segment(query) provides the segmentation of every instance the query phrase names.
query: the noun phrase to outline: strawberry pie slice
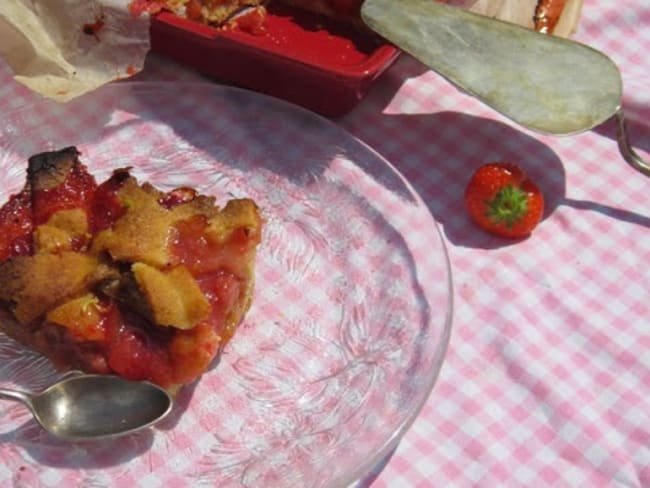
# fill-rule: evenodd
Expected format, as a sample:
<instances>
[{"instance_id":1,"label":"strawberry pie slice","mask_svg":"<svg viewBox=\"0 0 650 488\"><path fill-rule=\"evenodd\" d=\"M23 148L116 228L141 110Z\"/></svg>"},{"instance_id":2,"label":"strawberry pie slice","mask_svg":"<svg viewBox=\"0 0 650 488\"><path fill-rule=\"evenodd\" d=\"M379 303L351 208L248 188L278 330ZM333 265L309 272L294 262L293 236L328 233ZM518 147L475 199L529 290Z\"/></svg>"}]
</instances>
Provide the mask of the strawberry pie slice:
<instances>
[{"instance_id":1,"label":"strawberry pie slice","mask_svg":"<svg viewBox=\"0 0 650 488\"><path fill-rule=\"evenodd\" d=\"M0 323L1 331L51 359L59 369L79 369L90 373L115 374L131 380L149 380L171 391L198 379L207 369L222 346L231 338L252 302L255 252L260 241L262 222L256 205L251 199L235 199L218 209L214 198L198 194L194 189L184 187L165 193L146 183L140 184L127 169L116 169L110 178L99 185L80 161L78 149L71 147L58 151L39 154L29 158L26 186L0 209L0 308L5 316Z\"/></svg>"}]
</instances>

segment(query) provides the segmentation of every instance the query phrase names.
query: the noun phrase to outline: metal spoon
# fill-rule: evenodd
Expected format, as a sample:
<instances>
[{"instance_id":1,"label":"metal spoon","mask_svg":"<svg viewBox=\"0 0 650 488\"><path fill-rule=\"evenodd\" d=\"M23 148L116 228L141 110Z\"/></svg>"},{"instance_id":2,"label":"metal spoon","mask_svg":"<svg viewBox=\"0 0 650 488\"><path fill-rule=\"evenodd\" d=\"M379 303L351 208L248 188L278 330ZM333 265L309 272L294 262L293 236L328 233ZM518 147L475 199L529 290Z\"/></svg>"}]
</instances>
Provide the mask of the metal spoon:
<instances>
[{"instance_id":1,"label":"metal spoon","mask_svg":"<svg viewBox=\"0 0 650 488\"><path fill-rule=\"evenodd\" d=\"M127 381L116 376L104 375L80 375L67 378L55 384L38 394L0 388L0 398L20 401L30 409L38 423L47 431L60 438L72 440L100 439L128 434L149 426L165 417L171 410L172 400L166 391L148 382Z\"/></svg>"},{"instance_id":2,"label":"metal spoon","mask_svg":"<svg viewBox=\"0 0 650 488\"><path fill-rule=\"evenodd\" d=\"M613 116L617 118L617 139L620 151L627 162L650 177L650 164L642 160L633 150L628 139L621 105L622 83L620 72L612 60L600 52L582 44L558 37L539 33L524 27L490 18L430 0L365 0L361 12L364 22L372 29L469 94L477 98L522 126L541 133L557 135L571 135L591 129Z\"/></svg>"}]
</instances>

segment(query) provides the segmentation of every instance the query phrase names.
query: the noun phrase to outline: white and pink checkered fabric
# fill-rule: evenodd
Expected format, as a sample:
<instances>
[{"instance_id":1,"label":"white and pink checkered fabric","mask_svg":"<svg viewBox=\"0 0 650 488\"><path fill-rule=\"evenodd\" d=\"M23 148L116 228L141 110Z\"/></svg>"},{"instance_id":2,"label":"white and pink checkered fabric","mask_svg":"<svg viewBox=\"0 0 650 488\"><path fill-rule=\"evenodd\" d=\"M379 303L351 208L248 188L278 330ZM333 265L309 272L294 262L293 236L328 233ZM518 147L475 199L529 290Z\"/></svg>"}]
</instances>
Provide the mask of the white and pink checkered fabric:
<instances>
[{"instance_id":1,"label":"white and pink checkered fabric","mask_svg":"<svg viewBox=\"0 0 650 488\"><path fill-rule=\"evenodd\" d=\"M371 487L515 486L520 487L558 486L650 487L650 181L626 165L617 151L614 126L608 123L584 134L567 138L542 137L520 130L474 100L462 95L412 59L403 56L358 109L343 120L343 125L381 152L411 180L442 226L449 245L455 285L454 333L441 377L421 415L376 478ZM645 53L650 46L650 2L586 0L577 39L606 53L620 66L624 83L624 106L636 148L648 160L650 148L650 60ZM519 162L543 187L548 205L547 216L530 239L510 245L477 232L463 213L462 195L469 173L480 164L497 158Z\"/></svg>"},{"instance_id":2,"label":"white and pink checkered fabric","mask_svg":"<svg viewBox=\"0 0 650 488\"><path fill-rule=\"evenodd\" d=\"M650 487L650 181L626 165L619 154L611 122L586 133L568 138L545 137L523 131L476 101L462 94L410 57L402 56L354 111L338 122L393 163L410 181L439 221L448 245L454 279L454 329L448 354L436 387L418 417L391 456L359 483L366 487L484 487L607 486ZM650 159L650 26L650 2L630 0L586 0L576 39L607 53L620 67L624 83L624 107L633 141L640 154ZM530 238L513 244L480 233L464 214L462 196L469 174L479 165L495 158L516 161L540 184L548 202L545 219ZM5 111L33 101L35 96L13 81L7 68L0 67L0 110ZM153 55L137 80L198 79L196 75ZM47 480L50 487L65 478L65 468ZM12 479L20 487L20 475ZM157 486L154 472L150 483Z\"/></svg>"}]
</instances>

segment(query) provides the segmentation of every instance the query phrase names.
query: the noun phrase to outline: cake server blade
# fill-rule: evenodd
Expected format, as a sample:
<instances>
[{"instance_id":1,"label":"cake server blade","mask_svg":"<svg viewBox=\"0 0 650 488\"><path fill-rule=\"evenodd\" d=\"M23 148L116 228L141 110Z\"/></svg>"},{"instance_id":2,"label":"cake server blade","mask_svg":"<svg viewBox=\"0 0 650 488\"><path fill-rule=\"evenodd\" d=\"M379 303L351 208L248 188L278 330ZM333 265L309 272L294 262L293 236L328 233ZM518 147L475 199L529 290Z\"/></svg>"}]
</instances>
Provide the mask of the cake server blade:
<instances>
[{"instance_id":1,"label":"cake server blade","mask_svg":"<svg viewBox=\"0 0 650 488\"><path fill-rule=\"evenodd\" d=\"M368 27L445 78L463 91L475 97L523 127L545 134L564 135L579 133L597 126L614 115L619 119L619 148L627 161L645 174L650 176L650 168L634 151L628 143L621 106L622 84L620 72L614 62L604 54L590 47L571 40L540 33L524 27L490 18L431 0L365 0L361 10L362 18Z\"/></svg>"}]
</instances>

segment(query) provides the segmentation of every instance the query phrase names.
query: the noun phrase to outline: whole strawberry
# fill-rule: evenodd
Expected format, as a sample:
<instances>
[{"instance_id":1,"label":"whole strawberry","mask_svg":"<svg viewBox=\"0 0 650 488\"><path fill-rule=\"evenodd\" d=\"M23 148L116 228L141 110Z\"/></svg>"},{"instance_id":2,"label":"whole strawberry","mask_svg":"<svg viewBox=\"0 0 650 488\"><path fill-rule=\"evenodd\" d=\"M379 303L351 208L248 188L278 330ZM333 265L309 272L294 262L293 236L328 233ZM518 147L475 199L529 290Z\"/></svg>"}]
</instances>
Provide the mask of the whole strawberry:
<instances>
[{"instance_id":1,"label":"whole strawberry","mask_svg":"<svg viewBox=\"0 0 650 488\"><path fill-rule=\"evenodd\" d=\"M476 224L485 230L498 236L510 238L520 238L528 236L541 220L544 210L544 198L538 187L529 179L521 168L514 164L506 162L492 162L479 167L470 180L465 191L465 204L469 214Z\"/></svg>"}]
</instances>

